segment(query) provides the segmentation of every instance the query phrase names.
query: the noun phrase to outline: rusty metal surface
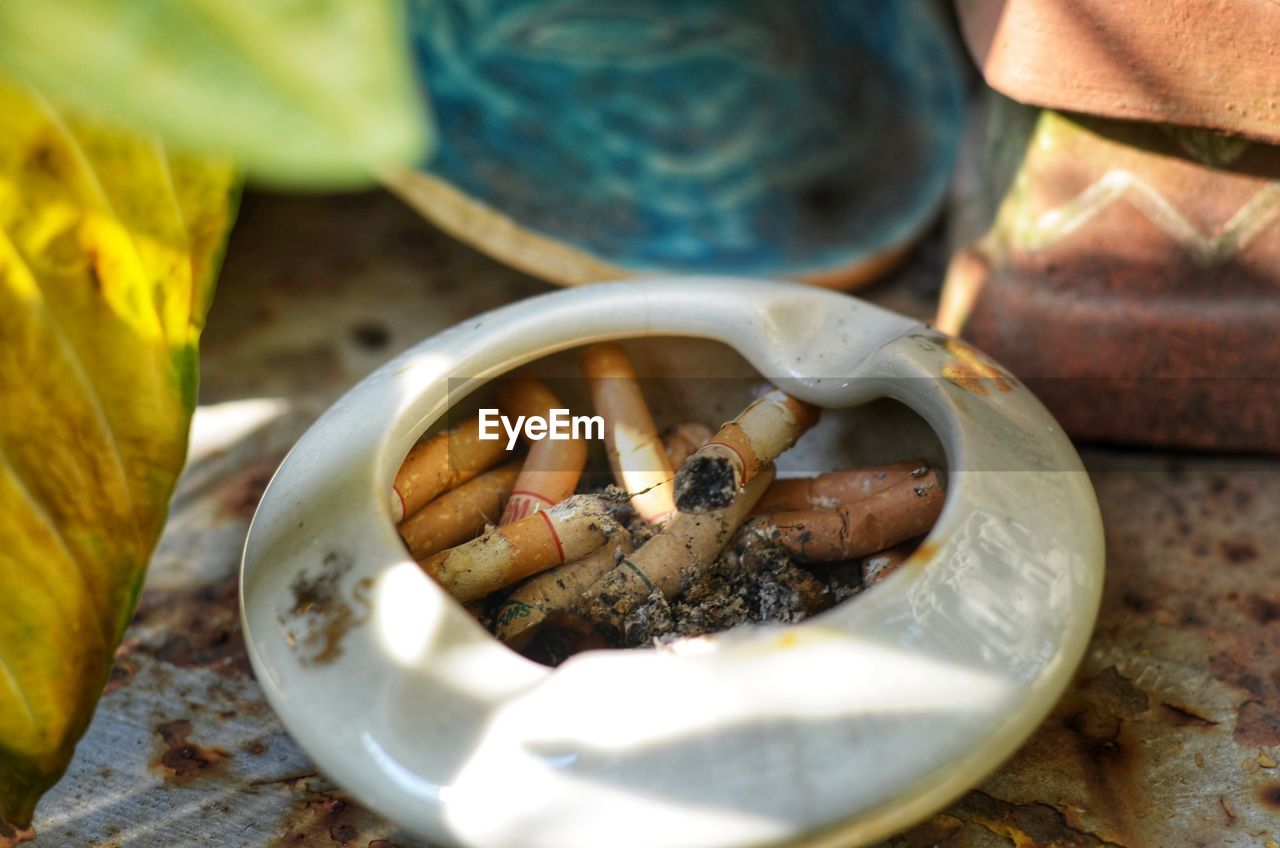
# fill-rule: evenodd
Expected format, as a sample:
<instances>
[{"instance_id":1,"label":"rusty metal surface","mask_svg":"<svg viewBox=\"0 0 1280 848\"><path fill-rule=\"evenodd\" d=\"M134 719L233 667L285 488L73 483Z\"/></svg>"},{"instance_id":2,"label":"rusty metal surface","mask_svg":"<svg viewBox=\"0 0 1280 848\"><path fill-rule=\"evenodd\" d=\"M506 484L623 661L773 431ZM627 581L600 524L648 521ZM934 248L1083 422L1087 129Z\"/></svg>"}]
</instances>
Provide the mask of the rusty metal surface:
<instances>
[{"instance_id":1,"label":"rusty metal surface","mask_svg":"<svg viewBox=\"0 0 1280 848\"><path fill-rule=\"evenodd\" d=\"M1270 460L1176 457L1085 451L1104 514L1107 534L1108 573L1099 625L1077 681L1039 731L1000 772L947 811L889 844L896 846L1098 846L1271 846L1280 843L1280 553L1280 463Z\"/></svg>"},{"instance_id":2,"label":"rusty metal surface","mask_svg":"<svg viewBox=\"0 0 1280 848\"><path fill-rule=\"evenodd\" d=\"M40 804L35 827L37 848L215 846L426 848L354 803L316 770L285 734L250 675L239 626L234 575L248 521L274 466L310 421L348 386L396 351L467 315L547 289L432 232L387 196L364 195L341 199L250 198L235 234L206 338L204 384L192 454L142 600L97 715L66 777ZM1280 830L1280 559L1280 462L1088 452L1108 528L1109 575L1101 622L1080 680L1033 740L995 776L946 811L886 844L898 846L1266 846ZM943 256L935 234L902 273L866 294L891 307L926 315Z\"/></svg>"}]
</instances>

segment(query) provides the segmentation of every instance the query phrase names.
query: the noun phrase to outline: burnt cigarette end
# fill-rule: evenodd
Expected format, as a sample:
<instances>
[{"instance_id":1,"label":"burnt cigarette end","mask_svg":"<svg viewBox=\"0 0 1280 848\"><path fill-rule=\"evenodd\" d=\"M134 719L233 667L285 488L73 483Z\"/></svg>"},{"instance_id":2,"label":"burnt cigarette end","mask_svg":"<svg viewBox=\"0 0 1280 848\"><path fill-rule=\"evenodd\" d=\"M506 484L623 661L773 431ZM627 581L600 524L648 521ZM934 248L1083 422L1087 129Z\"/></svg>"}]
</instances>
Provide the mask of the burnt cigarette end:
<instances>
[{"instance_id":1,"label":"burnt cigarette end","mask_svg":"<svg viewBox=\"0 0 1280 848\"><path fill-rule=\"evenodd\" d=\"M654 588L647 578L624 557L620 565L603 576L587 589L578 601L574 612L582 619L589 622L597 632L613 643L625 643L626 621L629 615L649 597Z\"/></svg>"},{"instance_id":2,"label":"burnt cigarette end","mask_svg":"<svg viewBox=\"0 0 1280 848\"><path fill-rule=\"evenodd\" d=\"M730 461L722 456L694 454L681 468L675 478L675 500L678 511L690 513L700 513L724 508L732 503L737 493L734 469Z\"/></svg>"}]
</instances>

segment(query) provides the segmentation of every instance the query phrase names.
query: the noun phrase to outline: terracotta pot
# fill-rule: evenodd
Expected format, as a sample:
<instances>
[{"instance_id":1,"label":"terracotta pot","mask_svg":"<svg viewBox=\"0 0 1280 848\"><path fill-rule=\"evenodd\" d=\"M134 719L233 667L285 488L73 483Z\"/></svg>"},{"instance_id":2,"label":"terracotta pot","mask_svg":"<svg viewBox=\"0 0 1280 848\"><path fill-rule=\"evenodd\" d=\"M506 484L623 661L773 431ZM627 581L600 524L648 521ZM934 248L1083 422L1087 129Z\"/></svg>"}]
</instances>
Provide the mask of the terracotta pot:
<instances>
[{"instance_id":1,"label":"terracotta pot","mask_svg":"<svg viewBox=\"0 0 1280 848\"><path fill-rule=\"evenodd\" d=\"M1214 0L956 0L966 44L990 86L1016 100L1030 104L1109 117L1210 128L1280 144L1280 4L1258 0L1227 2Z\"/></svg>"},{"instance_id":2,"label":"terracotta pot","mask_svg":"<svg viewBox=\"0 0 1280 848\"><path fill-rule=\"evenodd\" d=\"M962 166L963 205L969 212L957 219L956 241L965 245L951 263L938 319L942 328L963 334L1000 359L1035 390L1074 437L1184 447L1280 451L1280 191L1280 149L1192 130L1069 117L1023 108L993 95L973 132ZM984 233L972 210L985 206L993 210Z\"/></svg>"}]
</instances>

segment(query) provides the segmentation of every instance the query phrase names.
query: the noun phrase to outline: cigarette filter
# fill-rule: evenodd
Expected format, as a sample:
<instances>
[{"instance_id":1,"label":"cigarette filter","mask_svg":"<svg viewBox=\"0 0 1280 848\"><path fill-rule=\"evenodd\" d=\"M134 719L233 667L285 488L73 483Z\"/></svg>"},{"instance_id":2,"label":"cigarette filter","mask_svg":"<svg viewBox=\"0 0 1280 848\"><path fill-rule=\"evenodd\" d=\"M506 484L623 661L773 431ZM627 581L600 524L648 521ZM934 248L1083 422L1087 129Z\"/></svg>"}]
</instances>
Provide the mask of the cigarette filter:
<instances>
[{"instance_id":1,"label":"cigarette filter","mask_svg":"<svg viewBox=\"0 0 1280 848\"><path fill-rule=\"evenodd\" d=\"M801 561L826 562L846 560L877 552L929 531L939 514L944 503L944 492L933 469L923 476L901 482L869 497L831 510L808 510L780 512L751 519L752 530L778 542L792 556Z\"/></svg>"},{"instance_id":2,"label":"cigarette filter","mask_svg":"<svg viewBox=\"0 0 1280 848\"><path fill-rule=\"evenodd\" d=\"M452 430L438 434L415 445L406 456L396 476L390 501L393 520L397 522L413 514L439 494L457 486L496 464L506 456L502 441L484 440L479 439L479 418L471 418Z\"/></svg>"},{"instance_id":3,"label":"cigarette filter","mask_svg":"<svg viewBox=\"0 0 1280 848\"><path fill-rule=\"evenodd\" d=\"M531 441L528 455L499 523L504 525L514 523L558 503L573 494L587 459L588 447L584 439L544 439ZM507 416L549 417L551 410L565 407L541 381L529 376L521 376L503 382L497 393L499 406Z\"/></svg>"},{"instance_id":4,"label":"cigarette filter","mask_svg":"<svg viewBox=\"0 0 1280 848\"><path fill-rule=\"evenodd\" d=\"M599 498L579 494L522 520L504 526L473 540L420 561L422 568L458 600L467 603L565 562L579 559L600 547L620 528Z\"/></svg>"},{"instance_id":5,"label":"cigarette filter","mask_svg":"<svg viewBox=\"0 0 1280 848\"><path fill-rule=\"evenodd\" d=\"M754 515L786 511L812 509L833 509L866 497L901 482L925 475L929 468L920 459L832 472L808 478L777 479L752 510Z\"/></svg>"},{"instance_id":6,"label":"cigarette filter","mask_svg":"<svg viewBox=\"0 0 1280 848\"><path fill-rule=\"evenodd\" d=\"M629 358L619 346L612 344L597 344L584 349L580 364L587 379L595 411L604 419L604 432L608 459L617 484L631 496L631 504L642 519L650 523L661 522L674 511L673 486L674 469L668 460Z\"/></svg>"},{"instance_id":7,"label":"cigarette filter","mask_svg":"<svg viewBox=\"0 0 1280 848\"><path fill-rule=\"evenodd\" d=\"M478 536L490 524L496 524L519 474L520 462L512 462L482 474L455 488L440 495L399 524L400 535L414 558L420 559Z\"/></svg>"},{"instance_id":8,"label":"cigarette filter","mask_svg":"<svg viewBox=\"0 0 1280 848\"><path fill-rule=\"evenodd\" d=\"M819 409L775 389L753 402L735 419L723 425L709 441L692 454L680 469L675 478L675 498L678 509L683 512L702 512L726 507L734 498L737 491L816 423L820 413Z\"/></svg>"},{"instance_id":9,"label":"cigarette filter","mask_svg":"<svg viewBox=\"0 0 1280 848\"><path fill-rule=\"evenodd\" d=\"M549 614L571 610L587 587L617 565L620 557L632 552L630 534L620 531L605 545L584 557L533 576L517 587L499 607L496 616L496 635L500 640L516 649L520 649L529 642Z\"/></svg>"},{"instance_id":10,"label":"cigarette filter","mask_svg":"<svg viewBox=\"0 0 1280 848\"><path fill-rule=\"evenodd\" d=\"M865 587L869 587L875 585L883 580L909 558L912 546L900 544L886 550L881 551L864 558L862 565L862 580Z\"/></svg>"}]
</instances>

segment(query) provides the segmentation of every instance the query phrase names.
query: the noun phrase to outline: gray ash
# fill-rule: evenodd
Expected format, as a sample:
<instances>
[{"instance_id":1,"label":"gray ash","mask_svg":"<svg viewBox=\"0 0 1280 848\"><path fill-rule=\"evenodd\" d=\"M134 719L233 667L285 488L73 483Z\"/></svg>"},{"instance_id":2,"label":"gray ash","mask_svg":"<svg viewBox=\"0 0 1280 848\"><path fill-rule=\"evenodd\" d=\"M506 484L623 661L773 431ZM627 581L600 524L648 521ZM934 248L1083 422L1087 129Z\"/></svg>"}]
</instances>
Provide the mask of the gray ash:
<instances>
[{"instance_id":1,"label":"gray ash","mask_svg":"<svg viewBox=\"0 0 1280 848\"><path fill-rule=\"evenodd\" d=\"M702 573L687 576L682 590L669 599L656 589L624 619L622 633L602 635L574 613L554 613L522 653L539 662L554 666L576 653L589 649L650 647L757 623L788 624L802 621L863 591L885 566L880 555L845 562L798 564L773 540L754 529L740 530L720 558ZM696 470L684 477L683 503L680 474L676 479L677 506L683 511L707 511L731 502L734 492L731 464L715 457L685 465ZM610 504L610 511L630 535L636 550L660 531L636 515L626 494L611 484L594 492ZM491 630L493 600L473 611Z\"/></svg>"},{"instance_id":2,"label":"gray ash","mask_svg":"<svg viewBox=\"0 0 1280 848\"><path fill-rule=\"evenodd\" d=\"M530 658L554 667L575 653L588 649L651 647L755 623L789 624L798 622L857 595L878 578L885 565L883 554L842 562L803 565L793 562L786 552L766 538L745 531L739 533L721 557L701 574L689 576L683 589L670 600L656 590L625 619L622 635L607 639L573 614L556 613L523 653ZM636 518L627 525L637 547L657 531Z\"/></svg>"},{"instance_id":3,"label":"gray ash","mask_svg":"<svg viewBox=\"0 0 1280 848\"><path fill-rule=\"evenodd\" d=\"M733 467L728 459L718 456L695 456L687 460L676 475L674 481L674 497L677 508L682 512L700 513L727 507L732 503L737 493Z\"/></svg>"},{"instance_id":4,"label":"gray ash","mask_svg":"<svg viewBox=\"0 0 1280 848\"><path fill-rule=\"evenodd\" d=\"M626 621L622 648L668 643L680 638L704 635L751 623L794 623L832 605L835 597L829 586L807 570L795 565L785 553L772 545L744 541L736 544L703 573L692 577L682 591L669 601L656 591Z\"/></svg>"}]
</instances>

